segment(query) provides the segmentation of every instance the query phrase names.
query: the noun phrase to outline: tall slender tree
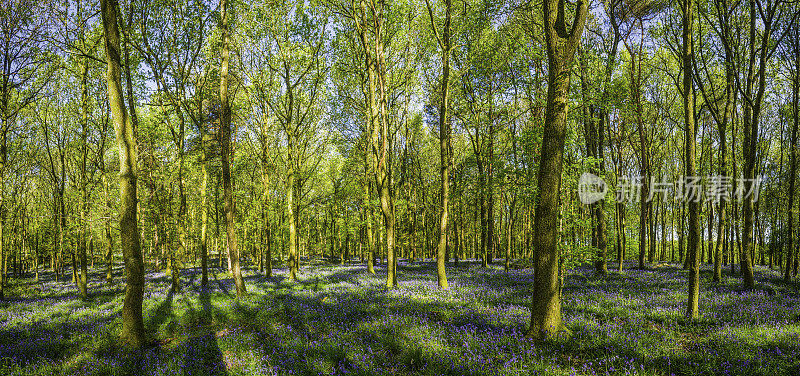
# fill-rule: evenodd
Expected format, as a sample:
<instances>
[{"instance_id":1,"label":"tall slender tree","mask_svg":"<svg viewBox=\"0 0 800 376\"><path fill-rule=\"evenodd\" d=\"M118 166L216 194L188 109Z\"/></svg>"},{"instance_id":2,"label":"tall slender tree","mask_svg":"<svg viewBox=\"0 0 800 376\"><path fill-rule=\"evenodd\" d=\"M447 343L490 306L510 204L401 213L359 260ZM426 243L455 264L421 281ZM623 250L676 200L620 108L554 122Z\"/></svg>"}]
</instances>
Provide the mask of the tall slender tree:
<instances>
[{"instance_id":1,"label":"tall slender tree","mask_svg":"<svg viewBox=\"0 0 800 376\"><path fill-rule=\"evenodd\" d=\"M693 44L692 40L694 16L694 2L690 0L681 0L682 29L682 37L681 63L683 78L682 90L684 117L684 128L685 140L684 144L685 162L685 179L692 179L696 173L695 159L696 151L696 131L693 82ZM699 244L701 240L699 211L700 211L699 197L684 197L689 200L688 205L689 213L687 255L689 270L689 286L686 316L690 319L697 319L699 310L699 267L700 261Z\"/></svg>"},{"instance_id":2,"label":"tall slender tree","mask_svg":"<svg viewBox=\"0 0 800 376\"><path fill-rule=\"evenodd\" d=\"M144 267L141 253L137 214L137 147L133 124L128 114L124 101L121 80L120 47L119 29L117 22L119 15L119 8L117 0L101 0L101 12L105 41L107 68L106 78L109 104L115 125L120 165L120 223L121 245L127 276L125 296L122 311L123 326L120 338L122 342L133 348L141 348L146 343L142 311L142 303L144 288Z\"/></svg>"},{"instance_id":3,"label":"tall slender tree","mask_svg":"<svg viewBox=\"0 0 800 376\"><path fill-rule=\"evenodd\" d=\"M440 167L440 214L439 239L437 247L437 275L439 288L448 289L448 285L445 267L447 243L449 192L449 176L453 158L450 154L450 134L451 130L449 110L450 55L452 50L451 35L452 0L445 0L444 21L440 31L434 16L434 11L429 0L425 0L433 32L441 50L441 59L442 71L440 79L439 108Z\"/></svg>"},{"instance_id":4,"label":"tall slender tree","mask_svg":"<svg viewBox=\"0 0 800 376\"><path fill-rule=\"evenodd\" d=\"M220 70L220 86L219 91L220 109L221 157L224 209L225 213L224 217L228 244L228 255L235 285L237 297L242 297L246 292L246 287L241 273L239 253L236 230L236 224L235 201L233 191L233 178L231 174L231 160L235 154L232 145L231 108L229 101L229 88L230 40L229 17L228 8L229 4L228 0L220 0L220 28L222 36L222 56Z\"/></svg>"},{"instance_id":5,"label":"tall slender tree","mask_svg":"<svg viewBox=\"0 0 800 376\"><path fill-rule=\"evenodd\" d=\"M800 32L795 28L787 39L789 46L789 61L794 60L792 64L787 64L790 72L790 82L792 93L791 112L792 110L792 123L789 150L790 161L789 178L789 185L787 215L788 238L786 252L786 261L783 279L787 282L791 281L792 268L794 263L794 220L797 214L795 206L797 162L798 146L798 128L800 125Z\"/></svg>"}]
</instances>

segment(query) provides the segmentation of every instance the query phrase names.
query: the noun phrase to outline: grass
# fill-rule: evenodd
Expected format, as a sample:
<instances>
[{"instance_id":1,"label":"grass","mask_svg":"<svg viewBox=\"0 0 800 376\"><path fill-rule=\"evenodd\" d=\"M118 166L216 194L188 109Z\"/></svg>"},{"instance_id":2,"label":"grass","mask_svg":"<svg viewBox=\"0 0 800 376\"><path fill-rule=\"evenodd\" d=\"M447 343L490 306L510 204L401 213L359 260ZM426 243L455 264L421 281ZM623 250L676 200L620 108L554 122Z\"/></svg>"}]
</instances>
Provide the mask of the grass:
<instances>
[{"instance_id":1,"label":"grass","mask_svg":"<svg viewBox=\"0 0 800 376\"><path fill-rule=\"evenodd\" d=\"M688 323L683 317L686 295L686 272L671 266L647 270L632 269L596 278L590 269L578 268L567 277L563 292L565 324L574 332L571 338L538 343L523 338L528 321L532 272L528 269L514 270L507 274L496 266L485 269L474 263L462 262L458 268L448 268L451 290L441 292L436 285L433 263L400 263L399 288L388 292L383 286L385 269L377 268L378 276L369 275L361 265L335 266L322 264L302 267L300 282L289 283L279 268L269 280L251 270L245 272L249 295L237 301L232 295L235 290L230 279L214 269L208 294L201 294L198 269L183 270L180 292L169 292L170 278L162 273L148 273L144 307L145 324L153 344L140 352L128 353L115 345L121 327L122 285L120 269L112 287L101 283L101 270L92 276L89 301L79 301L74 284L43 273L41 282L13 278L8 296L16 297L0 303L0 375L320 375L343 374L368 375L606 375L799 375L800 369L800 296L796 285L781 283L777 272L757 268L757 290L741 291L738 278L726 276L720 284L712 284L703 273L700 320Z\"/></svg>"}]
</instances>

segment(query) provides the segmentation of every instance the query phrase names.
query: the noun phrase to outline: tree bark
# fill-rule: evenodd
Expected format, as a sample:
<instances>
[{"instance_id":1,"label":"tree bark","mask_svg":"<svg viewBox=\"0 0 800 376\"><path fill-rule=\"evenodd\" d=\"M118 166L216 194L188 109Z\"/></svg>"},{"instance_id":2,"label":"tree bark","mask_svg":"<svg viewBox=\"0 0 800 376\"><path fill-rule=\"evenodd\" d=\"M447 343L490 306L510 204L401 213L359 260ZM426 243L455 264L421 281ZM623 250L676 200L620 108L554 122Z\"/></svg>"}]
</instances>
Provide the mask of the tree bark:
<instances>
[{"instance_id":1,"label":"tree bark","mask_svg":"<svg viewBox=\"0 0 800 376\"><path fill-rule=\"evenodd\" d=\"M601 112L599 122L596 117L594 109L589 104L589 83L587 79L585 59L581 56L580 63L580 74L583 97L584 132L586 143L587 154L591 157L597 159L597 166L592 166L592 172L599 175L604 173L602 157L603 143L603 125L605 113ZM607 250L606 220L604 206L605 200L602 199L590 205L591 214L594 221L592 244L597 250L594 264L596 273L604 276L608 273L606 260ZM612 49L612 55L607 66L606 73L609 76L616 53L616 44ZM615 32L615 41L618 45L618 32ZM604 78L604 88L609 78ZM603 99L605 100L606 94L604 90Z\"/></svg>"},{"instance_id":2,"label":"tree bark","mask_svg":"<svg viewBox=\"0 0 800 376\"><path fill-rule=\"evenodd\" d=\"M774 12L776 8L774 4L768 5L765 16L764 11L757 12L757 1L749 2L750 14L750 24L749 33L750 45L749 62L744 91L745 102L744 107L744 132L742 153L744 158L743 175L745 193L753 189L756 166L756 154L758 139L758 130L762 104L766 86L766 72L767 58L774 47L770 46ZM742 208L743 222L740 258L744 288L753 289L755 285L752 267L752 256L754 249L753 231L755 211L752 197L743 198ZM762 35L760 46L756 46L756 34ZM757 14L761 14L765 17L758 21ZM755 97L753 92L755 84L757 84ZM758 65L755 64L758 56Z\"/></svg>"},{"instance_id":3,"label":"tree bark","mask_svg":"<svg viewBox=\"0 0 800 376\"><path fill-rule=\"evenodd\" d=\"M113 238L111 232L111 216L110 209L111 205L109 187L106 175L105 166L103 163L102 181L104 192L105 206L105 210L104 212L106 217L104 225L104 231L106 243L106 284L110 285L113 284Z\"/></svg>"}]
</instances>

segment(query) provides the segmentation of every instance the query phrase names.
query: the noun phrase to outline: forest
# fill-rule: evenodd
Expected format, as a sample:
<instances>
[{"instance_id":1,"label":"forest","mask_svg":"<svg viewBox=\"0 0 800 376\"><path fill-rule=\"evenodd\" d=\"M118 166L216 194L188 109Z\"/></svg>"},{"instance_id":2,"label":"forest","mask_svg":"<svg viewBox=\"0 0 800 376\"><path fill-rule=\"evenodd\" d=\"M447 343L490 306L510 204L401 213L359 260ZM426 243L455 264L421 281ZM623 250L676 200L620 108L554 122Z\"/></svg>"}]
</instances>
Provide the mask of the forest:
<instances>
[{"instance_id":1,"label":"forest","mask_svg":"<svg viewBox=\"0 0 800 376\"><path fill-rule=\"evenodd\" d=\"M800 374L800 302L797 182L800 111L800 3L792 0L113 0L1 0L0 5L0 375L266 375L795 375Z\"/></svg>"}]
</instances>

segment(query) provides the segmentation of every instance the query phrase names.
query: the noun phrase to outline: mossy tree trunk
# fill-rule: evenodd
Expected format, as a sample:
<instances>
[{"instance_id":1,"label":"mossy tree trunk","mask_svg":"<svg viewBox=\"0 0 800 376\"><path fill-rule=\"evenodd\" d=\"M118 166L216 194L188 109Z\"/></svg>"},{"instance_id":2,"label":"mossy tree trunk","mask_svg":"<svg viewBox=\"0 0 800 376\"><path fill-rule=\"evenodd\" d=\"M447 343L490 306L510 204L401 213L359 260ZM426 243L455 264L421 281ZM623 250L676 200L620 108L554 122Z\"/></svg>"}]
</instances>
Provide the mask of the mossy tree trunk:
<instances>
[{"instance_id":1,"label":"mossy tree trunk","mask_svg":"<svg viewBox=\"0 0 800 376\"><path fill-rule=\"evenodd\" d=\"M367 88L364 93L367 106L368 117L366 134L369 135L369 147L371 151L371 171L373 172L379 197L381 212L384 220L385 242L387 261L387 274L386 285L388 289L397 286L396 274L395 245L395 221L394 204L391 191L390 168L389 129L387 115L387 97L389 88L387 83L386 64L384 53L384 24L388 5L382 0L368 2L360 0L356 9L354 2L354 19L361 44L364 50L365 66L367 73Z\"/></svg>"},{"instance_id":2,"label":"mossy tree trunk","mask_svg":"<svg viewBox=\"0 0 800 376\"><path fill-rule=\"evenodd\" d=\"M692 0L681 0L683 30L682 39L681 61L683 73L682 92L684 109L685 157L685 177L694 177L696 173L696 130L693 83L693 53L692 36L694 12ZM687 263L689 267L689 282L688 301L686 315L687 319L697 319L699 310L699 269L700 263L699 244L701 240L700 225L700 208L699 197L687 198L689 215L688 224L688 242L686 252Z\"/></svg>"},{"instance_id":3,"label":"mossy tree trunk","mask_svg":"<svg viewBox=\"0 0 800 376\"><path fill-rule=\"evenodd\" d=\"M544 27L548 61L548 81L547 100L541 154L539 161L537 200L534 222L534 246L536 250L531 323L525 337L545 339L553 336L564 329L561 313L558 240L559 236L559 201L568 104L568 95L572 63L583 31L587 13L587 3L581 0L577 2L573 21L569 30L565 20L566 7L565 0L545 0L543 4Z\"/></svg>"},{"instance_id":4,"label":"mossy tree trunk","mask_svg":"<svg viewBox=\"0 0 800 376\"><path fill-rule=\"evenodd\" d=\"M141 251L137 217L137 195L136 191L137 169L137 149L133 125L125 107L121 82L120 53L120 44L118 24L119 10L117 0L101 0L101 14L103 23L107 69L106 77L109 103L115 125L120 163L120 222L121 246L125 262L126 274L126 289L122 311L123 326L120 339L123 343L133 348L140 348L146 343L142 313L142 303L144 287L144 269Z\"/></svg>"}]
</instances>

